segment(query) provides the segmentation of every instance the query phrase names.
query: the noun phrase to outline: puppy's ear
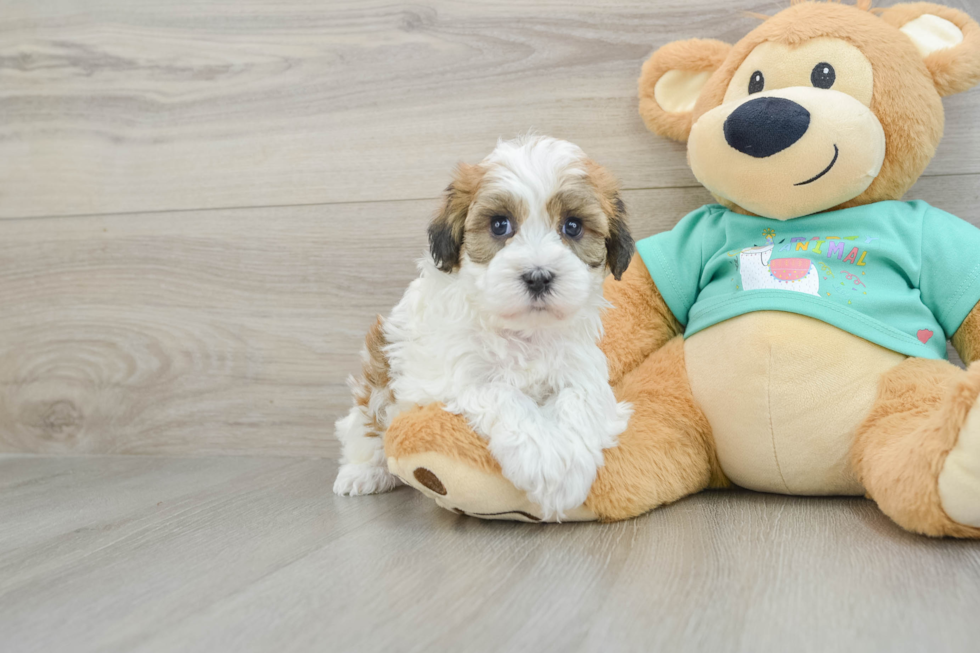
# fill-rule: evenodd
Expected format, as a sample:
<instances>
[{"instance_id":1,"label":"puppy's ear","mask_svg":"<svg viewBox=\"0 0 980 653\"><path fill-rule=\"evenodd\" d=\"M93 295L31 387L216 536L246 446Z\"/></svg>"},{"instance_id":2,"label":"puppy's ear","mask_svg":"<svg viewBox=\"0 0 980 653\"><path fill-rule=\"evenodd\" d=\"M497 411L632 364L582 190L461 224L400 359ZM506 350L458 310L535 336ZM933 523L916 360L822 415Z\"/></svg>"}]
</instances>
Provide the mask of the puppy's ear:
<instances>
[{"instance_id":1,"label":"puppy's ear","mask_svg":"<svg viewBox=\"0 0 980 653\"><path fill-rule=\"evenodd\" d=\"M482 177L482 170L477 166L460 163L456 168L453 182L446 188L441 209L428 228L428 233L431 255L436 266L443 272L451 272L459 267L464 236L466 216Z\"/></svg>"},{"instance_id":2,"label":"puppy's ear","mask_svg":"<svg viewBox=\"0 0 980 653\"><path fill-rule=\"evenodd\" d=\"M607 254L606 259L607 265L616 280L620 280L628 266L634 252L634 242L628 224L628 216L625 205L620 196L618 182L610 172L592 160L587 160L585 166L588 179L599 196L600 204L608 222L608 234L605 241Z\"/></svg>"},{"instance_id":3,"label":"puppy's ear","mask_svg":"<svg viewBox=\"0 0 980 653\"><path fill-rule=\"evenodd\" d=\"M980 82L980 26L964 12L948 7L922 2L895 5L880 12L881 18L897 28L912 40L931 75L937 90L942 97L968 90Z\"/></svg>"},{"instance_id":4,"label":"puppy's ear","mask_svg":"<svg viewBox=\"0 0 980 653\"><path fill-rule=\"evenodd\" d=\"M723 63L731 49L731 45L716 40L690 39L666 44L660 48L644 63L638 83L639 99L639 111L648 129L660 135L682 142L687 141L691 129L694 106L710 77Z\"/></svg>"},{"instance_id":5,"label":"puppy's ear","mask_svg":"<svg viewBox=\"0 0 980 653\"><path fill-rule=\"evenodd\" d=\"M606 240L607 256L607 263L611 273L618 282L628 267L634 252L634 242L628 224L628 218L625 205L617 192L612 200L613 214L609 218L609 235Z\"/></svg>"}]
</instances>

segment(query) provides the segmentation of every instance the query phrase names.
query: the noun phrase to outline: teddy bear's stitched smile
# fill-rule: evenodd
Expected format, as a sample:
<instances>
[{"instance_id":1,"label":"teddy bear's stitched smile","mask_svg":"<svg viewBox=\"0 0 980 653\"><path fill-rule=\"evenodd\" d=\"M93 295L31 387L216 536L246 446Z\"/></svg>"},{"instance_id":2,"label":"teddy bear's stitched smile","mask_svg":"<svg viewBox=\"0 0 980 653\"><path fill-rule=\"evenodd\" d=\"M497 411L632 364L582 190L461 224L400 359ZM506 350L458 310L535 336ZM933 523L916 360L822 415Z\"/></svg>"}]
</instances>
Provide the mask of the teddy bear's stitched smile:
<instances>
[{"instance_id":1,"label":"teddy bear's stitched smile","mask_svg":"<svg viewBox=\"0 0 980 653\"><path fill-rule=\"evenodd\" d=\"M839 149L835 143L834 146L834 155L829 165L822 171L815 176L805 181L794 184L794 186L801 186L809 184L816 181L828 173L833 168L837 161L839 154Z\"/></svg>"}]
</instances>

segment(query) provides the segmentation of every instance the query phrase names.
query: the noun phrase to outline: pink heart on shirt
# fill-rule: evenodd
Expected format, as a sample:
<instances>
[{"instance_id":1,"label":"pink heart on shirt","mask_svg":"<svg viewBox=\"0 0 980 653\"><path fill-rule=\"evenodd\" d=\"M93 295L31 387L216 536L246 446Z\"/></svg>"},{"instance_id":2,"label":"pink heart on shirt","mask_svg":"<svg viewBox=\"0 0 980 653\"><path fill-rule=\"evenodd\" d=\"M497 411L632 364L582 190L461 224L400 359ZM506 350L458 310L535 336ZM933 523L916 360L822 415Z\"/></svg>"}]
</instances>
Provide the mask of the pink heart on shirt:
<instances>
[{"instance_id":1,"label":"pink heart on shirt","mask_svg":"<svg viewBox=\"0 0 980 653\"><path fill-rule=\"evenodd\" d=\"M925 345L934 334L933 330L924 329L917 331L917 339Z\"/></svg>"}]
</instances>

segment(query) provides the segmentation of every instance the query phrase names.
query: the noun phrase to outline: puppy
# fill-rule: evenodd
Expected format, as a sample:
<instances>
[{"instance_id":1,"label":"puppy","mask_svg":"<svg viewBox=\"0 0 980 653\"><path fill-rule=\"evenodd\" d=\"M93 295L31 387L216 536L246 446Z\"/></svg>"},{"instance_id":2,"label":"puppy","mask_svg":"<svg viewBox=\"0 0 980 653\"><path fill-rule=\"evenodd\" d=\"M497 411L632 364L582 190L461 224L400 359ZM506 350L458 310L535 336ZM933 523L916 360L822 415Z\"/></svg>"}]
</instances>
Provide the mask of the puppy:
<instances>
[{"instance_id":1,"label":"puppy","mask_svg":"<svg viewBox=\"0 0 980 653\"><path fill-rule=\"evenodd\" d=\"M571 143L547 137L528 136L500 143L479 165L460 165L446 193L442 209L429 228L430 254L419 261L420 274L386 320L379 319L365 341L363 377L351 380L355 403L349 414L336 423L336 435L343 444L342 464L334 486L335 493L355 495L388 491L400 483L387 469L382 434L397 414L414 406L442 402L447 410L462 415L487 442L505 477L539 506L547 519L584 503L607 448L614 446L632 411L628 404L616 402L609 384L607 360L596 344L601 335L602 285L607 269L619 280L633 254L633 243L615 179Z\"/></svg>"}]
</instances>

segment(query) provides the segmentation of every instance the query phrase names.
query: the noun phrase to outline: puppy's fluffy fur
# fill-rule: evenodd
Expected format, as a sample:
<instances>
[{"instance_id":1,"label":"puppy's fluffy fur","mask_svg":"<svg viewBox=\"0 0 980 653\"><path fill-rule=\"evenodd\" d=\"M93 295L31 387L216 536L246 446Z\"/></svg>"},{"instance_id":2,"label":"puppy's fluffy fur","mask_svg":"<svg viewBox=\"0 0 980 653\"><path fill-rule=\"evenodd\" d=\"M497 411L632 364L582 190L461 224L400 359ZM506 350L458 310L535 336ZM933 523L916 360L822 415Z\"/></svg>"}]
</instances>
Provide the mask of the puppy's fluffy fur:
<instances>
[{"instance_id":1,"label":"puppy's fluffy fur","mask_svg":"<svg viewBox=\"0 0 980 653\"><path fill-rule=\"evenodd\" d=\"M603 449L614 446L632 411L627 404L616 402L608 382L607 361L596 344L601 334L602 284L607 268L618 279L628 264L634 248L615 180L572 143L544 137L527 137L500 143L480 165L459 165L441 211L430 227L430 255L419 261L420 274L387 319L379 321L366 338L363 377L352 380L355 404L348 415L337 422L337 435L343 444L343 463L333 489L339 494L366 494L391 490L399 481L386 470L383 433L399 411L441 401L449 411L464 415L478 433L485 437L505 476L540 506L545 516L558 515L583 503L603 461Z\"/></svg>"}]
</instances>

